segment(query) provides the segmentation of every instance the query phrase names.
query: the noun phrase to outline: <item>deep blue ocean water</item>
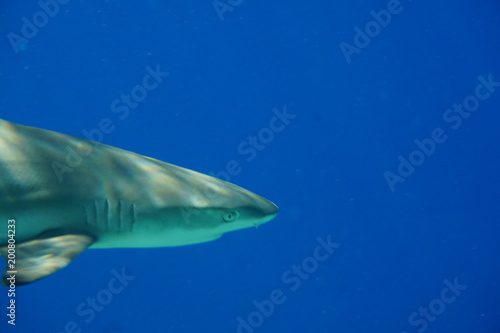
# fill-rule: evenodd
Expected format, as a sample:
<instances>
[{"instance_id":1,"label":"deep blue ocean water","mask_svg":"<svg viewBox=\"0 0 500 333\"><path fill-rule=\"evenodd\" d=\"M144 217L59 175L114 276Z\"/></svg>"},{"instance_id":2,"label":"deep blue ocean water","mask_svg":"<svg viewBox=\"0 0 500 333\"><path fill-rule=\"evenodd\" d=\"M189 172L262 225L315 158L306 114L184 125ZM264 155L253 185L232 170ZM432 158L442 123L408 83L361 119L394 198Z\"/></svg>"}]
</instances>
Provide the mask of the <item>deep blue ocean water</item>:
<instances>
[{"instance_id":1,"label":"deep blue ocean water","mask_svg":"<svg viewBox=\"0 0 500 333\"><path fill-rule=\"evenodd\" d=\"M88 250L61 272L16 290L16 326L7 323L8 288L0 289L0 332L188 333L193 332L247 333L282 332L340 333L347 332L500 332L500 201L500 7L497 1L472 2L409 0L306 2L229 0L196 2L151 0L140 2L116 1L4 1L0 7L0 119L83 137L85 133L95 133L103 119L111 119L113 129L102 134L102 142L205 173L223 174L230 160L238 161L241 170L229 180L268 198L281 207L279 217L262 227L230 233L213 242L175 248ZM136 88L151 71L160 73L148 90ZM126 106L121 97L134 92L137 101Z\"/></svg>"}]
</instances>

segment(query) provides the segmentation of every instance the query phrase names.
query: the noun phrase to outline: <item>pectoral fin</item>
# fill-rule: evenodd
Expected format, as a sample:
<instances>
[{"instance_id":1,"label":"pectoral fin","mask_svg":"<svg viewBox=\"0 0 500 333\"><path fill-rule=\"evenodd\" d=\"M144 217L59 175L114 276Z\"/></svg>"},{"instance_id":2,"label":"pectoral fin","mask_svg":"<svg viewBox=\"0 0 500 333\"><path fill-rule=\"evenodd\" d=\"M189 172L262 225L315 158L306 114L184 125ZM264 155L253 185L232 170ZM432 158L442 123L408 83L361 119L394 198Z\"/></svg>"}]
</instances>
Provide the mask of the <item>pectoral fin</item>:
<instances>
[{"instance_id":1,"label":"pectoral fin","mask_svg":"<svg viewBox=\"0 0 500 333\"><path fill-rule=\"evenodd\" d=\"M0 254L6 258L7 264L2 280L4 285L8 285L11 283L6 279L15 274L15 285L18 286L30 283L52 274L57 271L65 267L89 246L94 242L93 238L89 236L81 234L65 234L51 237L46 236L16 244L15 249L15 262L9 261L9 250L7 246L0 248Z\"/></svg>"}]
</instances>

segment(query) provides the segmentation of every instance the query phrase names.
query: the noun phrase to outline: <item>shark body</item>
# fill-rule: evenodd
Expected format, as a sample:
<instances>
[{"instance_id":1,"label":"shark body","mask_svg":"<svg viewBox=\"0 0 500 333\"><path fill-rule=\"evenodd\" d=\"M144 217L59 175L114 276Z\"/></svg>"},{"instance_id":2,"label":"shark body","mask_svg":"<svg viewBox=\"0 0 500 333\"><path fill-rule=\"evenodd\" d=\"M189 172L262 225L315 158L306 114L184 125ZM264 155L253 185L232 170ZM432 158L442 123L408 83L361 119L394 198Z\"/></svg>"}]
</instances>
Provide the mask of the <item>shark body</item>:
<instances>
[{"instance_id":1,"label":"shark body","mask_svg":"<svg viewBox=\"0 0 500 333\"><path fill-rule=\"evenodd\" d=\"M87 248L114 248L178 246L199 243L217 239L224 233L266 223L276 216L278 209L273 203L245 189L213 177L120 149L56 132L16 124L0 119L0 228L0 253L8 260L2 281L6 284L11 271L16 271L16 285L28 284L49 275L66 266L77 256ZM8 244L15 244L15 262L11 261L13 246Z\"/></svg>"}]
</instances>

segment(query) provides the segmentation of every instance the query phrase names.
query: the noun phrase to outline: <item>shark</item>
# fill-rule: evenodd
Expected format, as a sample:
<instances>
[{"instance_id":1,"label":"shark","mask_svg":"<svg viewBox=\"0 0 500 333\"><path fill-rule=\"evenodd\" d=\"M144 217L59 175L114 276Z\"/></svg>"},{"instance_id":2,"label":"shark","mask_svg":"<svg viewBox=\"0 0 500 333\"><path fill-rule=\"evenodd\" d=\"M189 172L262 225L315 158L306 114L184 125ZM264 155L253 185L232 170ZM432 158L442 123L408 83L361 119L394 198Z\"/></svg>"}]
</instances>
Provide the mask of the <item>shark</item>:
<instances>
[{"instance_id":1,"label":"shark","mask_svg":"<svg viewBox=\"0 0 500 333\"><path fill-rule=\"evenodd\" d=\"M24 285L48 276L67 266L80 254L87 249L172 247L213 241L228 232L261 225L270 221L278 214L278 207L272 202L237 185L194 171L97 142L52 131L18 124L0 119L0 253L7 261L2 279L3 285L9 285L14 277L16 286Z\"/></svg>"}]
</instances>

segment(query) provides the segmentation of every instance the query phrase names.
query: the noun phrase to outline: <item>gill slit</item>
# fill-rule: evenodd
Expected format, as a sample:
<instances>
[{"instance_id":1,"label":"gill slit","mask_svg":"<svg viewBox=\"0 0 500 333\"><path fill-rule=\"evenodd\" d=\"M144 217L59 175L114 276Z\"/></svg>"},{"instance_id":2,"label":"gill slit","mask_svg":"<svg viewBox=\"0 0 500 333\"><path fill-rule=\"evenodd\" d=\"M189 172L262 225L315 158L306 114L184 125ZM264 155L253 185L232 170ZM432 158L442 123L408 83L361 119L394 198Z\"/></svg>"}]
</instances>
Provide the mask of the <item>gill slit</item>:
<instances>
[{"instance_id":1,"label":"gill slit","mask_svg":"<svg viewBox=\"0 0 500 333\"><path fill-rule=\"evenodd\" d=\"M134 224L135 226L136 218L136 210L135 203L132 203L131 206L132 214L131 219L132 217L131 224L131 228L129 229L133 230Z\"/></svg>"}]
</instances>

